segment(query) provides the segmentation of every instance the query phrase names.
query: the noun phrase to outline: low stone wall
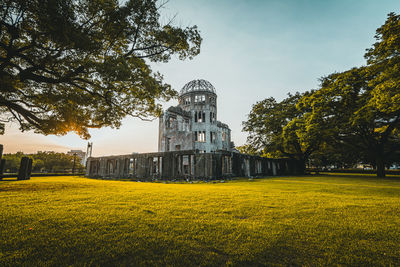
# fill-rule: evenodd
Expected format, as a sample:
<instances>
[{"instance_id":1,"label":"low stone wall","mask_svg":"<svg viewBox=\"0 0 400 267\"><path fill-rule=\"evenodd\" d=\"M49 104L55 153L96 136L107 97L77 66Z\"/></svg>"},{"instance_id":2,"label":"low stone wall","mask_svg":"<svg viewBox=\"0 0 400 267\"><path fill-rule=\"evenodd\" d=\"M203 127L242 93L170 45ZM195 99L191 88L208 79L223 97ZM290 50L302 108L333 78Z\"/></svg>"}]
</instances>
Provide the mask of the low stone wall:
<instances>
[{"instance_id":1,"label":"low stone wall","mask_svg":"<svg viewBox=\"0 0 400 267\"><path fill-rule=\"evenodd\" d=\"M230 177L247 177L300 174L302 169L297 161L288 159L271 159L231 152L223 151L212 153L200 153L194 150L189 150L185 151L179 151L122 155L115 156L97 157L88 158L87 163L86 175L89 177L108 178L112 179L133 178L144 180L174 180L178 179L195 180L204 179L209 180Z\"/></svg>"}]
</instances>

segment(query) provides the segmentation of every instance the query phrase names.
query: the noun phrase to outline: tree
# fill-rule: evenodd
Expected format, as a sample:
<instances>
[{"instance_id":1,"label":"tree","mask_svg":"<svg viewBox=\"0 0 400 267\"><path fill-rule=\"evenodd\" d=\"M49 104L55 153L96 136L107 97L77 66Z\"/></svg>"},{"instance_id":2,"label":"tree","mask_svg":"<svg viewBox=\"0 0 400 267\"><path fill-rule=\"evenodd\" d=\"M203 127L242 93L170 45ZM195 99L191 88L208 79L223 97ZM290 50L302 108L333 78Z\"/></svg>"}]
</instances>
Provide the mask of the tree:
<instances>
[{"instance_id":1,"label":"tree","mask_svg":"<svg viewBox=\"0 0 400 267\"><path fill-rule=\"evenodd\" d=\"M372 48L368 49L365 55L368 65L368 71L371 78L368 85L372 87L371 93L371 97L368 103L368 108L373 110L381 116L380 123L382 125L379 130L382 136L382 141L389 143L389 148L381 152L385 162L376 162L382 165L398 161L395 155L399 155L400 149L400 16L390 12L384 25L377 29L375 37L377 41Z\"/></svg>"},{"instance_id":2,"label":"tree","mask_svg":"<svg viewBox=\"0 0 400 267\"><path fill-rule=\"evenodd\" d=\"M63 153L59 153L51 151L39 151L35 154L30 155L34 159L34 163L38 164L42 164L38 166L34 165L34 169L40 168L38 167L43 168L48 171L51 172L63 171L66 169L72 169L74 164L74 156ZM80 163L78 159L76 159L75 165L77 169L85 168L80 164Z\"/></svg>"},{"instance_id":3,"label":"tree","mask_svg":"<svg viewBox=\"0 0 400 267\"><path fill-rule=\"evenodd\" d=\"M11 173L17 173L20 165L21 159L24 155L25 156L22 152L18 152L14 154L4 154L3 157L6 161L5 162L5 171Z\"/></svg>"},{"instance_id":4,"label":"tree","mask_svg":"<svg viewBox=\"0 0 400 267\"><path fill-rule=\"evenodd\" d=\"M321 88L310 95L305 97L299 101L299 106L311 107L305 116L314 118L307 123L318 124L328 129L327 133L330 137L331 145L349 153L357 152L358 160L370 163L377 167L377 177L385 177L385 166L396 151L400 150L399 117L397 114L380 110L374 105L375 89L373 82L380 73L371 70L376 70L376 66L372 65L367 67L356 68L340 73L332 74L322 79Z\"/></svg>"},{"instance_id":5,"label":"tree","mask_svg":"<svg viewBox=\"0 0 400 267\"><path fill-rule=\"evenodd\" d=\"M123 118L128 115L145 119L160 113L161 107L156 100L168 100L177 94L169 85L164 83L161 74L152 72L148 62L167 62L173 55L177 55L181 60L194 57L200 52L201 38L196 26L182 28L174 26L171 21L163 26L160 22L160 9L166 4L151 0L128 0L120 4L118 0L2 0L0 5L0 119L3 123L14 120L18 121L21 131L33 129L37 133L63 135L72 130L84 138L89 138L88 128L99 128L104 126L119 127Z\"/></svg>"},{"instance_id":6,"label":"tree","mask_svg":"<svg viewBox=\"0 0 400 267\"><path fill-rule=\"evenodd\" d=\"M249 144L244 144L244 145L236 147L236 148L239 152L244 154L260 156L259 150L258 152L254 147Z\"/></svg>"},{"instance_id":7,"label":"tree","mask_svg":"<svg viewBox=\"0 0 400 267\"><path fill-rule=\"evenodd\" d=\"M314 153L313 161L317 164L326 164L333 163L347 165L353 163L352 156L360 162L369 163L377 167L377 176L385 177L385 166L397 162L400 149L400 16L390 12L384 25L377 29L376 37L377 41L366 53L367 65L339 73L333 73L321 79L321 89L305 94L301 97L299 95L291 96L279 103L272 98L267 99L254 105L248 121L244 123L244 130L250 133L248 140L250 145L276 156L284 156L293 157L305 161ZM337 159L340 154L343 160Z\"/></svg>"},{"instance_id":8,"label":"tree","mask_svg":"<svg viewBox=\"0 0 400 267\"><path fill-rule=\"evenodd\" d=\"M41 170L43 169L45 165L44 166L44 161L40 159L34 159L33 162L32 167L32 171L37 172L43 171Z\"/></svg>"},{"instance_id":9,"label":"tree","mask_svg":"<svg viewBox=\"0 0 400 267\"><path fill-rule=\"evenodd\" d=\"M385 167L396 161L396 157L400 150L400 16L390 12L384 25L377 29L375 37L377 41L366 53L367 65L359 68L354 68L345 72L332 74L322 79L322 88L302 101L304 105L312 107L312 113L315 117L324 118L319 122L333 129L332 134L335 138L337 146L346 146L353 151L358 151L359 158L377 167L377 177L385 177Z\"/></svg>"},{"instance_id":10,"label":"tree","mask_svg":"<svg viewBox=\"0 0 400 267\"><path fill-rule=\"evenodd\" d=\"M319 129L319 125L305 124L309 118L303 116L303 111L295 107L303 94L297 93L294 95L289 94L288 97L280 102L278 102L272 97L256 103L252 108L247 121L243 122L243 130L249 133L247 141L249 145L261 154L276 157L287 157L298 160L301 164L304 170L305 164L311 154L317 150L322 141L321 136L324 133ZM304 93L306 96L308 93Z\"/></svg>"}]
</instances>

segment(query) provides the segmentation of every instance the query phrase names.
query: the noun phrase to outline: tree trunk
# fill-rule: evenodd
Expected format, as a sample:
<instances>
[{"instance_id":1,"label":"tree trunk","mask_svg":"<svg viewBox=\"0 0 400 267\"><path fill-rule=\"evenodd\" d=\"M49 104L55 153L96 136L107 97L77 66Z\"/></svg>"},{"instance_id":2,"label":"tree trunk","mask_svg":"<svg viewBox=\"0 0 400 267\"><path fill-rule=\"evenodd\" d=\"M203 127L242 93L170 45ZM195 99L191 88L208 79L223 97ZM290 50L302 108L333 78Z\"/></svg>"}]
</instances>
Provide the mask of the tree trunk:
<instances>
[{"instance_id":1,"label":"tree trunk","mask_svg":"<svg viewBox=\"0 0 400 267\"><path fill-rule=\"evenodd\" d=\"M381 158L377 158L376 161L377 173L377 177L383 178L384 176L385 178L385 164L383 159Z\"/></svg>"}]
</instances>

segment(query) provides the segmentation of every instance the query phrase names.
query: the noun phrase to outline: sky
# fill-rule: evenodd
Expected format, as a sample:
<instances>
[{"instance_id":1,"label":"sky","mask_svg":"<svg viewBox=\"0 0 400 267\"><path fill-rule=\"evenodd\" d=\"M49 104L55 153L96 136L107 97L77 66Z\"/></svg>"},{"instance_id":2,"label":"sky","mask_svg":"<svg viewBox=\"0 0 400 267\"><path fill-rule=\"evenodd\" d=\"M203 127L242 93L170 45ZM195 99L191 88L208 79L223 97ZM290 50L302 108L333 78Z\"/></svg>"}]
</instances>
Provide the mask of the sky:
<instances>
[{"instance_id":1,"label":"sky","mask_svg":"<svg viewBox=\"0 0 400 267\"><path fill-rule=\"evenodd\" d=\"M175 23L181 27L197 25L203 39L200 55L191 60L181 61L173 57L169 63L152 64L153 70L163 73L165 81L178 91L188 82L194 79L205 79L212 83L217 90L218 120L229 125L232 131L232 139L237 146L245 144L247 135L242 129L242 122L246 120L253 104L266 98L273 97L279 101L285 98L288 93L301 92L318 88L320 77L365 64L364 53L375 41L374 37L376 29L384 23L389 12L400 13L400 1L393 0L244 0L170 0L162 12L162 19L166 21L176 15ZM128 154L135 152L157 152L158 128L158 119L149 122L134 118L126 118L119 129L104 128L90 130L91 137L89 141L93 143L93 156ZM28 132L21 133L16 124L7 124L5 135L0 136L0 144L4 144L4 153L47 151L66 152L71 149L81 149L85 151L88 140L83 140L73 133L63 136L45 136ZM176 99L163 104L164 109L177 104Z\"/></svg>"}]
</instances>

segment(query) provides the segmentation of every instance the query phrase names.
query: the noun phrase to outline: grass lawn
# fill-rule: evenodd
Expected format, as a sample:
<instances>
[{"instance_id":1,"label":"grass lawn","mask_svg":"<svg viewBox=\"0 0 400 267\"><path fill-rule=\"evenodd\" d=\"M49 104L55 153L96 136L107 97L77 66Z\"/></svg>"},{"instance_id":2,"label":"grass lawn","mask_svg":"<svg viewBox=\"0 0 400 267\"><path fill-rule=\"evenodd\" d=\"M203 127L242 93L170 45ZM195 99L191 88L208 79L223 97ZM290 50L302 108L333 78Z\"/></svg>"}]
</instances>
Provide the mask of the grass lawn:
<instances>
[{"instance_id":1,"label":"grass lawn","mask_svg":"<svg viewBox=\"0 0 400 267\"><path fill-rule=\"evenodd\" d=\"M400 178L379 179L366 175L338 175L325 176L279 177L251 180L243 179L221 183L172 184L98 180L75 177L49 177L33 178L28 181L0 181L0 266L33 265L47 266L118 265L222 266L265 265L339 265L400 266Z\"/></svg>"}]
</instances>

